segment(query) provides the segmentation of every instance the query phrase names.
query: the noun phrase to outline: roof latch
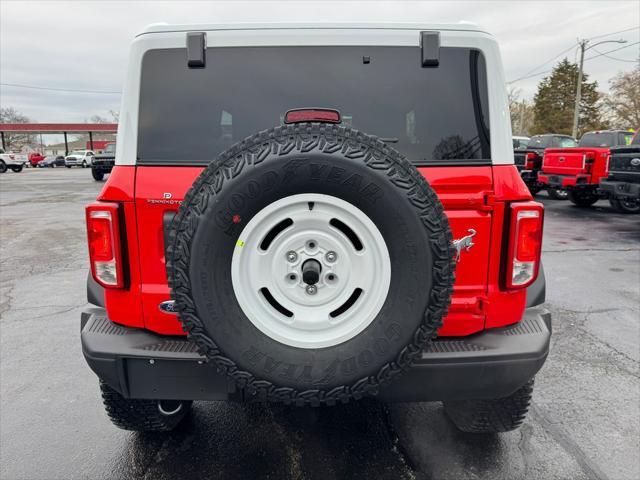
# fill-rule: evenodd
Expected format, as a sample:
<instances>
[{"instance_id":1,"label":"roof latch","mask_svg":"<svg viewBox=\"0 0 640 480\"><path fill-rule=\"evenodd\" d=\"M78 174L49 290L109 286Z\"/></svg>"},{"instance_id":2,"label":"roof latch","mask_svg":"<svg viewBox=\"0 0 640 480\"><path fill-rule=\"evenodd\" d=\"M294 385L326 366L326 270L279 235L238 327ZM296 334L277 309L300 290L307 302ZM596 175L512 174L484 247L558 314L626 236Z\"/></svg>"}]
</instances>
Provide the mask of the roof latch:
<instances>
[{"instance_id":1,"label":"roof latch","mask_svg":"<svg viewBox=\"0 0 640 480\"><path fill-rule=\"evenodd\" d=\"M205 68L205 63L206 39L206 34L203 32L188 32L186 40L187 48L187 64L189 68Z\"/></svg>"},{"instance_id":2,"label":"roof latch","mask_svg":"<svg viewBox=\"0 0 640 480\"><path fill-rule=\"evenodd\" d=\"M434 31L422 31L420 34L420 43L422 55L422 67L439 67L439 62L440 36L440 32Z\"/></svg>"}]
</instances>

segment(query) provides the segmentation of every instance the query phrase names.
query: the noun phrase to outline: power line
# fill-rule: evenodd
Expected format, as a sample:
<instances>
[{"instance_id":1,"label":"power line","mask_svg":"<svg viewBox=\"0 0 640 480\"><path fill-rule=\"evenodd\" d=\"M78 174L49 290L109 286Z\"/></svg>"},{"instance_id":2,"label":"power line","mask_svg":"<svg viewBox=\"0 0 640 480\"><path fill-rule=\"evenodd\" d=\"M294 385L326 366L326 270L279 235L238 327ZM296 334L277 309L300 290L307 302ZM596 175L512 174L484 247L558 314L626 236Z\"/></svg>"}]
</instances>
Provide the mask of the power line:
<instances>
[{"instance_id":1,"label":"power line","mask_svg":"<svg viewBox=\"0 0 640 480\"><path fill-rule=\"evenodd\" d=\"M48 87L29 85L24 84L6 83L0 83L1 86L21 88L41 90L54 91L76 93L81 93L104 94L120 94L123 92L117 91L105 91L95 90L73 89L68 89Z\"/></svg>"},{"instance_id":2,"label":"power line","mask_svg":"<svg viewBox=\"0 0 640 480\"><path fill-rule=\"evenodd\" d=\"M611 53L627 48L640 44L640 40L639 42L632 43L606 52L586 58L585 61L588 60L602 56L606 56L607 54Z\"/></svg>"},{"instance_id":3,"label":"power line","mask_svg":"<svg viewBox=\"0 0 640 480\"><path fill-rule=\"evenodd\" d=\"M631 44L621 47L586 58L584 61L590 60L596 58L600 56L605 56L610 53L639 44L640 42L636 42ZM519 81L531 78L545 74L553 71L553 69L550 69L523 77L507 82L507 84L511 84Z\"/></svg>"},{"instance_id":4,"label":"power line","mask_svg":"<svg viewBox=\"0 0 640 480\"><path fill-rule=\"evenodd\" d=\"M509 84L544 74L549 72L553 70L546 70L542 72L534 73L537 69L556 59L565 53L566 53L575 47L577 44L573 43L570 47L534 68L530 70L522 76L513 80L506 82ZM603 34L591 37L587 40L591 40L627 32L634 30L640 30L639 26L629 28L622 30ZM595 58L594 56L589 58Z\"/></svg>"},{"instance_id":5,"label":"power line","mask_svg":"<svg viewBox=\"0 0 640 480\"><path fill-rule=\"evenodd\" d=\"M634 30L640 30L640 26L637 26L623 30L618 31L604 34L596 36L590 37L589 40L591 40L613 35L621 33L623 33Z\"/></svg>"},{"instance_id":6,"label":"power line","mask_svg":"<svg viewBox=\"0 0 640 480\"><path fill-rule=\"evenodd\" d=\"M638 63L639 60L636 60L622 59L610 56L605 53L601 52L598 50L594 48L592 48L592 50L607 58L618 61L632 63Z\"/></svg>"},{"instance_id":7,"label":"power line","mask_svg":"<svg viewBox=\"0 0 640 480\"><path fill-rule=\"evenodd\" d=\"M573 49L576 44L574 44L569 47L548 60L544 62L536 67L530 70L521 77L517 79L511 81L506 83L512 83L516 82L525 78L529 78L528 75L537 70L541 67L554 60L555 60L562 55Z\"/></svg>"}]
</instances>

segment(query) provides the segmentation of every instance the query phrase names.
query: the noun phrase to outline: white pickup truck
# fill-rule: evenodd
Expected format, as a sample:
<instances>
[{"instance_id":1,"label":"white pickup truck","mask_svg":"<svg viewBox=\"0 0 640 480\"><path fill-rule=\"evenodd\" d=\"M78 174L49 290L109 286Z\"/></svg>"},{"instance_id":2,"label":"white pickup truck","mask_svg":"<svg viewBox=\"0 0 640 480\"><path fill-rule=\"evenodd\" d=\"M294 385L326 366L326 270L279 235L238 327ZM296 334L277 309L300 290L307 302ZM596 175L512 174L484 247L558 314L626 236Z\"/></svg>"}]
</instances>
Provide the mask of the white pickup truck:
<instances>
[{"instance_id":1,"label":"white pickup truck","mask_svg":"<svg viewBox=\"0 0 640 480\"><path fill-rule=\"evenodd\" d=\"M10 153L5 153L4 149L0 148L0 173L5 173L9 169L17 173L23 170L26 161L26 156L18 154Z\"/></svg>"},{"instance_id":2,"label":"white pickup truck","mask_svg":"<svg viewBox=\"0 0 640 480\"><path fill-rule=\"evenodd\" d=\"M65 167L70 168L73 166L81 166L82 168L86 168L91 166L93 161L94 152L89 150L75 150L65 157Z\"/></svg>"}]
</instances>

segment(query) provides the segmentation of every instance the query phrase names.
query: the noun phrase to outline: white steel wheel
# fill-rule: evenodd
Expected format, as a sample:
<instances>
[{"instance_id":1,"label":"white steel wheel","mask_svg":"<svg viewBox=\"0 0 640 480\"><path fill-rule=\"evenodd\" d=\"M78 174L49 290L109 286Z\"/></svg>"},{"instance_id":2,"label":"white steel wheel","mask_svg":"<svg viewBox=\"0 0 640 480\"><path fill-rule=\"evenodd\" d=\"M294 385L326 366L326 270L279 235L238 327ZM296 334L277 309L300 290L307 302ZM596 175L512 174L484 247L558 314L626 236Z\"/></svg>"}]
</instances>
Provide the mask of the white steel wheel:
<instances>
[{"instance_id":1,"label":"white steel wheel","mask_svg":"<svg viewBox=\"0 0 640 480\"><path fill-rule=\"evenodd\" d=\"M336 197L320 194L298 194L278 200L258 212L242 230L232 257L231 273L233 288L239 305L252 324L267 336L286 345L308 349L334 346L353 338L365 329L376 317L386 300L391 278L390 258L384 239L375 224L361 211L351 204Z\"/></svg>"}]
</instances>

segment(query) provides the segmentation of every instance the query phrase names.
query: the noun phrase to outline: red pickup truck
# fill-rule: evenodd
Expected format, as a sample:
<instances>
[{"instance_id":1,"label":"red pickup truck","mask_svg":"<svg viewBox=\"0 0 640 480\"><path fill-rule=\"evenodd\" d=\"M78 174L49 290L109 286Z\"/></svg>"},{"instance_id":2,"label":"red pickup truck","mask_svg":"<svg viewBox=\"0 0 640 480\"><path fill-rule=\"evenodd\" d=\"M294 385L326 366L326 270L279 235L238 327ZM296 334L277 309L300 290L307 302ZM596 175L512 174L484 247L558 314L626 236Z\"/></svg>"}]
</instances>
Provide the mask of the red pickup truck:
<instances>
[{"instance_id":1,"label":"red pickup truck","mask_svg":"<svg viewBox=\"0 0 640 480\"><path fill-rule=\"evenodd\" d=\"M588 207L597 202L601 197L599 190L600 181L607 178L608 174L607 165L611 147L628 145L634 133L620 130L607 130L590 132L583 135L579 142L577 147L549 149L545 150L541 172L538 176L539 182L549 188L564 189L568 191L570 201L579 207Z\"/></svg>"},{"instance_id":2,"label":"red pickup truck","mask_svg":"<svg viewBox=\"0 0 640 480\"><path fill-rule=\"evenodd\" d=\"M46 157L40 153L38 152L33 152L29 154L28 159L29 162L32 167L37 167L39 163L43 161Z\"/></svg>"}]
</instances>

